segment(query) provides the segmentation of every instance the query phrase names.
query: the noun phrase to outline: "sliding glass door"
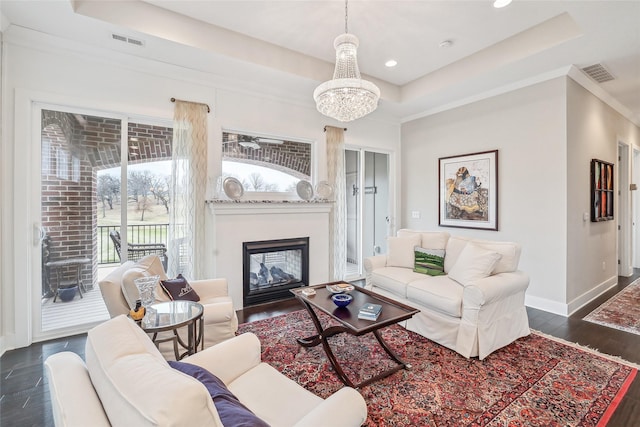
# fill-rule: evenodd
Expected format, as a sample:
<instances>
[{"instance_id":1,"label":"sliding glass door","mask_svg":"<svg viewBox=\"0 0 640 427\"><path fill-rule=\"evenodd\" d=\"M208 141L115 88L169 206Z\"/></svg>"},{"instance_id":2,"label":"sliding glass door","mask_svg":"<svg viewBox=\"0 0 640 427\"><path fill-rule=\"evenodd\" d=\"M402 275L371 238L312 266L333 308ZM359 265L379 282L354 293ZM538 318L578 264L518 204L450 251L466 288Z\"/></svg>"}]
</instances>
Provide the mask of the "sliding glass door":
<instances>
[{"instance_id":1,"label":"sliding glass door","mask_svg":"<svg viewBox=\"0 0 640 427\"><path fill-rule=\"evenodd\" d=\"M39 296L40 304L35 304L33 336L37 339L75 333L110 318L97 283L126 259L138 259L147 253L130 250L134 243L153 243L166 252L168 223L170 166L172 127L138 122L127 118L77 111L57 106L39 108L41 173L40 180L40 228L41 280L33 294Z\"/></svg>"}]
</instances>

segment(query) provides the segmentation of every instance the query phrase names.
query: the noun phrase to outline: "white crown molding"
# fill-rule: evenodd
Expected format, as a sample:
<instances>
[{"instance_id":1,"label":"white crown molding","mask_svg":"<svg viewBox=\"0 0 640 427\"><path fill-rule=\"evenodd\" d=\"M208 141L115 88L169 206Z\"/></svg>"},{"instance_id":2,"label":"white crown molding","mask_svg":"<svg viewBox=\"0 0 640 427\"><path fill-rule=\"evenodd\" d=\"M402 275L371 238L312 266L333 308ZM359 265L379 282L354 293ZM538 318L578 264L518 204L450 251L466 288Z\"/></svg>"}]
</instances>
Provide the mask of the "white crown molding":
<instances>
[{"instance_id":1,"label":"white crown molding","mask_svg":"<svg viewBox=\"0 0 640 427\"><path fill-rule=\"evenodd\" d=\"M5 44L18 46L39 51L48 54L65 54L84 60L88 60L118 68L182 81L232 93L248 95L262 99L283 102L315 110L315 105L312 96L304 97L287 97L284 93L271 94L258 91L264 86L242 79L237 79L185 66L173 64L139 56L129 53L94 46L29 29L21 26L11 25L9 30L3 34Z\"/></svg>"},{"instance_id":2,"label":"white crown molding","mask_svg":"<svg viewBox=\"0 0 640 427\"><path fill-rule=\"evenodd\" d=\"M456 108L479 101L507 93L553 79L559 77L565 76L569 77L631 122L637 126L640 126L640 117L634 116L632 112L609 94L574 65L570 65L545 73L507 85L502 86L494 89L447 104L412 115L401 118L401 123L406 123L421 118L429 116Z\"/></svg>"},{"instance_id":3,"label":"white crown molding","mask_svg":"<svg viewBox=\"0 0 640 427\"><path fill-rule=\"evenodd\" d=\"M405 123L453 109L476 102L487 99L550 80L567 75L570 67L567 66L530 78L506 85L495 88L475 95L458 100L454 102L436 107L419 113L401 118L401 123Z\"/></svg>"},{"instance_id":4,"label":"white crown molding","mask_svg":"<svg viewBox=\"0 0 640 427\"><path fill-rule=\"evenodd\" d=\"M626 118L637 126L640 126L640 117L634 115L630 110L615 99L594 81L585 74L578 68L572 65L567 74L574 81Z\"/></svg>"}]
</instances>

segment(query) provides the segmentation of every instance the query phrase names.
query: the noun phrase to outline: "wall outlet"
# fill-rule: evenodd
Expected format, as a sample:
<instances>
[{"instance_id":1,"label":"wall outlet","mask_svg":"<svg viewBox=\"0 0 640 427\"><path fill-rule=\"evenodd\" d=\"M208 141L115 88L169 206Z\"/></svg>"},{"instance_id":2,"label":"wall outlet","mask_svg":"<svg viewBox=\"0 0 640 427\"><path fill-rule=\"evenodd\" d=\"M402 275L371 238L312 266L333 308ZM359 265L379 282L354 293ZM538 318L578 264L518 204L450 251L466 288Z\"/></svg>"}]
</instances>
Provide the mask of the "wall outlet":
<instances>
[{"instance_id":1,"label":"wall outlet","mask_svg":"<svg viewBox=\"0 0 640 427\"><path fill-rule=\"evenodd\" d=\"M412 211L412 219L419 219L420 217L420 212L418 211Z\"/></svg>"},{"instance_id":2,"label":"wall outlet","mask_svg":"<svg viewBox=\"0 0 640 427\"><path fill-rule=\"evenodd\" d=\"M605 271L606 269L606 263L604 260L602 263L602 270Z\"/></svg>"}]
</instances>

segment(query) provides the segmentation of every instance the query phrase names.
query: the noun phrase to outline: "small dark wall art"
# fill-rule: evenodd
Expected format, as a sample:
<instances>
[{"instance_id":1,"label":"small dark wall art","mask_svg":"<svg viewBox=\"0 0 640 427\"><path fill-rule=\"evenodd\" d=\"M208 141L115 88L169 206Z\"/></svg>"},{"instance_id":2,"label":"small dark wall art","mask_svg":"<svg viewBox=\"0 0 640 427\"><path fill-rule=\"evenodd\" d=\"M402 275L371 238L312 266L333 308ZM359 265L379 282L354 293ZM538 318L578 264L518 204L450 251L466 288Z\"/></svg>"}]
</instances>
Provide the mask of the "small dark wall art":
<instances>
[{"instance_id":1,"label":"small dark wall art","mask_svg":"<svg viewBox=\"0 0 640 427\"><path fill-rule=\"evenodd\" d=\"M591 222L597 222L606 221L614 219L614 164L596 159L591 159L591 184L590 188L591 196Z\"/></svg>"},{"instance_id":2,"label":"small dark wall art","mask_svg":"<svg viewBox=\"0 0 640 427\"><path fill-rule=\"evenodd\" d=\"M439 158L439 226L498 230L498 150Z\"/></svg>"}]
</instances>

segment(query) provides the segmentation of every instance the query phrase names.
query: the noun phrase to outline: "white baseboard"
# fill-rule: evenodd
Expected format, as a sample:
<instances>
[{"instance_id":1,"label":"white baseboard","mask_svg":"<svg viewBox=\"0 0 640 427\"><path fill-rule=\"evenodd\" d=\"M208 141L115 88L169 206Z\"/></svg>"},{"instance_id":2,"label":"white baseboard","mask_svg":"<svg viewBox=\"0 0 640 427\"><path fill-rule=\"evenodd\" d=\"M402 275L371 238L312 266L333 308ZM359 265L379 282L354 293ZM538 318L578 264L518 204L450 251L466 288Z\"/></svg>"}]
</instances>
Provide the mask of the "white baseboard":
<instances>
[{"instance_id":1,"label":"white baseboard","mask_svg":"<svg viewBox=\"0 0 640 427\"><path fill-rule=\"evenodd\" d=\"M0 336L0 357L4 354L7 349L5 347L5 341L4 336Z\"/></svg>"},{"instance_id":2,"label":"white baseboard","mask_svg":"<svg viewBox=\"0 0 640 427\"><path fill-rule=\"evenodd\" d=\"M567 304L556 301L529 295L525 295L525 305L529 307L568 317L569 316L607 291L617 285L617 276L613 276L595 287L576 298Z\"/></svg>"},{"instance_id":3,"label":"white baseboard","mask_svg":"<svg viewBox=\"0 0 640 427\"><path fill-rule=\"evenodd\" d=\"M533 296L527 294L525 297L525 305L529 307L560 315L564 316L568 316L567 312L567 305L563 303L539 297Z\"/></svg>"},{"instance_id":4,"label":"white baseboard","mask_svg":"<svg viewBox=\"0 0 640 427\"><path fill-rule=\"evenodd\" d=\"M568 309L569 315L573 314L578 310L598 297L610 289L617 285L618 282L617 275L611 277L603 282L599 285L585 293L576 298L568 304Z\"/></svg>"}]
</instances>

